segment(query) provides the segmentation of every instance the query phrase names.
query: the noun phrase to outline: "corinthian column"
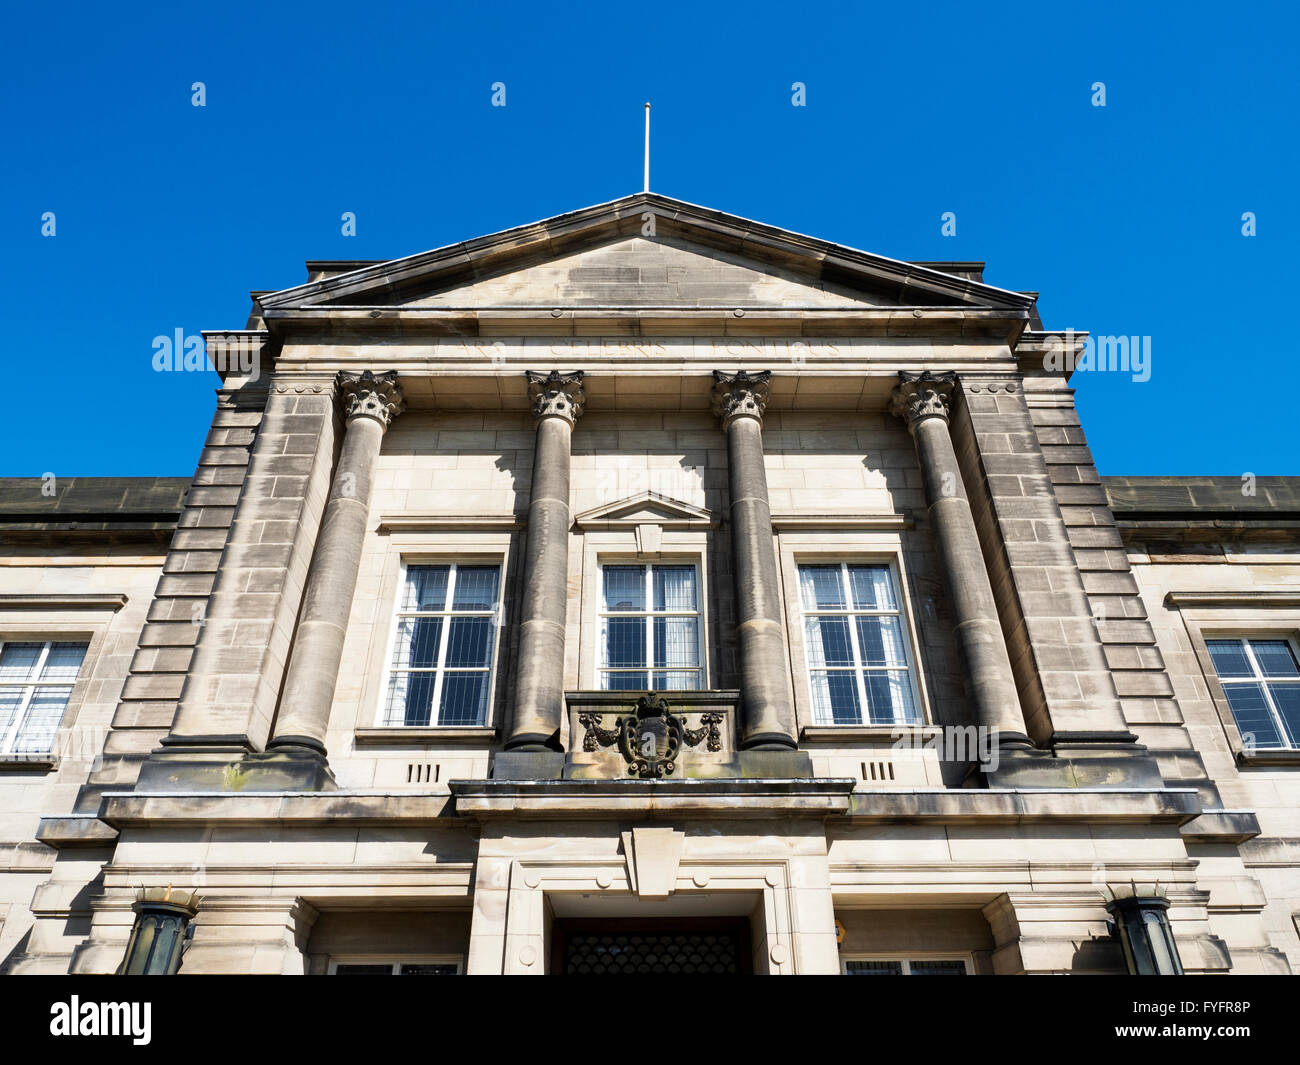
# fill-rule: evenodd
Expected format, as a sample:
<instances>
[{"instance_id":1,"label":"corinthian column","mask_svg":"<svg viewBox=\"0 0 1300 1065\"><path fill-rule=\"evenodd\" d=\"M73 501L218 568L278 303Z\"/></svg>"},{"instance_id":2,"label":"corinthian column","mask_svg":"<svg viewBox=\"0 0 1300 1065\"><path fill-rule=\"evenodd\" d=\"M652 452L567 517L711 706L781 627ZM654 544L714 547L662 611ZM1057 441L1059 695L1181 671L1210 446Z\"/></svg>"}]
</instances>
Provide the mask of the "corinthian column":
<instances>
[{"instance_id":1,"label":"corinthian column","mask_svg":"<svg viewBox=\"0 0 1300 1065\"><path fill-rule=\"evenodd\" d=\"M762 419L768 396L770 370L752 374L742 371L730 375L714 370L713 413L721 418L728 444L730 512L742 686L741 748L787 750L797 747L794 713L786 678L785 644L782 630L776 562L762 442Z\"/></svg>"},{"instance_id":2,"label":"corinthian column","mask_svg":"<svg viewBox=\"0 0 1300 1065\"><path fill-rule=\"evenodd\" d=\"M957 379L955 372L911 374L902 370L892 395L891 412L905 421L914 441L930 519L955 618L955 634L978 724L992 730L1000 747L1029 745L1013 673L981 547L949 431L949 409Z\"/></svg>"},{"instance_id":3,"label":"corinthian column","mask_svg":"<svg viewBox=\"0 0 1300 1065\"><path fill-rule=\"evenodd\" d=\"M339 372L336 383L343 403L346 425L341 453L335 469L307 579L303 604L270 748L304 748L325 755L324 739L340 666L341 656L357 579L368 514L372 478L382 439L391 419L405 409L395 370L377 375L367 370L359 374Z\"/></svg>"},{"instance_id":4,"label":"corinthian column","mask_svg":"<svg viewBox=\"0 0 1300 1065\"><path fill-rule=\"evenodd\" d=\"M524 561L525 583L521 615L516 688L516 702L511 732L504 746L511 751L557 750L564 703L563 686L569 528L569 489L571 432L585 402L582 371L565 374L553 370L548 373L526 372L537 427L529 509L527 543Z\"/></svg>"}]
</instances>

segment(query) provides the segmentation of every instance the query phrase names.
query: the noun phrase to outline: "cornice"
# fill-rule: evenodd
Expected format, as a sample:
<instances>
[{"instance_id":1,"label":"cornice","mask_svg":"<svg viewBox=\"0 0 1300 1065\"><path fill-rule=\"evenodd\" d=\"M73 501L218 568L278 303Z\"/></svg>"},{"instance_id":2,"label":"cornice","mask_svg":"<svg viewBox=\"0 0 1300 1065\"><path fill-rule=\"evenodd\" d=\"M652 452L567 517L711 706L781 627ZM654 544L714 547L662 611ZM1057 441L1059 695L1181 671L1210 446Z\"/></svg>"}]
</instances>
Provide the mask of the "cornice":
<instances>
[{"instance_id":1,"label":"cornice","mask_svg":"<svg viewBox=\"0 0 1300 1065\"><path fill-rule=\"evenodd\" d=\"M846 813L855 780L846 778L785 779L721 778L713 779L682 779L466 780L449 782L459 815L479 820L544 818L567 819L603 819L613 816L668 816L685 818L732 819L768 819L772 817L823 817Z\"/></svg>"},{"instance_id":2,"label":"cornice","mask_svg":"<svg viewBox=\"0 0 1300 1065\"><path fill-rule=\"evenodd\" d=\"M1300 588L1292 590L1273 591L1252 589L1217 591L1171 591L1164 596L1166 605L1181 608L1216 607L1238 607L1242 608L1265 607L1300 607Z\"/></svg>"},{"instance_id":3,"label":"cornice","mask_svg":"<svg viewBox=\"0 0 1300 1065\"><path fill-rule=\"evenodd\" d=\"M452 809L463 821L502 818L606 819L612 816L669 816L715 820L784 817L847 818L857 823L974 824L1187 824L1205 813L1195 788L1105 789L958 789L924 788L856 791L854 778L773 779L745 778L638 780L629 779L517 780L495 779L450 780L450 795L410 791L134 793L105 792L96 817L110 827L210 824L452 824Z\"/></svg>"},{"instance_id":4,"label":"cornice","mask_svg":"<svg viewBox=\"0 0 1300 1065\"><path fill-rule=\"evenodd\" d=\"M0 594L0 610L28 609L49 611L70 610L83 610L118 611L127 603L128 597L124 594Z\"/></svg>"},{"instance_id":5,"label":"cornice","mask_svg":"<svg viewBox=\"0 0 1300 1065\"><path fill-rule=\"evenodd\" d=\"M392 515L381 515L377 528L380 533L441 531L456 532L508 531L524 528L527 519L518 515L442 515L396 514Z\"/></svg>"},{"instance_id":6,"label":"cornice","mask_svg":"<svg viewBox=\"0 0 1300 1065\"><path fill-rule=\"evenodd\" d=\"M437 726L427 727L405 726L387 727L363 727L354 730L354 740L358 746L368 745L435 748L446 745L490 747L497 740L497 729L491 726L471 727L455 727Z\"/></svg>"},{"instance_id":7,"label":"cornice","mask_svg":"<svg viewBox=\"0 0 1300 1065\"><path fill-rule=\"evenodd\" d=\"M867 530L900 531L914 528L914 517L908 513L854 514L830 514L774 513L772 517L772 525L778 532L802 530Z\"/></svg>"},{"instance_id":8,"label":"cornice","mask_svg":"<svg viewBox=\"0 0 1300 1065\"><path fill-rule=\"evenodd\" d=\"M611 335L656 337L697 335L806 337L813 338L867 336L1001 340L1017 346L1028 318L1027 311L964 307L884 308L744 308L659 305L567 308L517 307L470 308L340 307L269 308L264 315L266 327L279 340L339 335L351 338L436 337L575 336Z\"/></svg>"}]
</instances>

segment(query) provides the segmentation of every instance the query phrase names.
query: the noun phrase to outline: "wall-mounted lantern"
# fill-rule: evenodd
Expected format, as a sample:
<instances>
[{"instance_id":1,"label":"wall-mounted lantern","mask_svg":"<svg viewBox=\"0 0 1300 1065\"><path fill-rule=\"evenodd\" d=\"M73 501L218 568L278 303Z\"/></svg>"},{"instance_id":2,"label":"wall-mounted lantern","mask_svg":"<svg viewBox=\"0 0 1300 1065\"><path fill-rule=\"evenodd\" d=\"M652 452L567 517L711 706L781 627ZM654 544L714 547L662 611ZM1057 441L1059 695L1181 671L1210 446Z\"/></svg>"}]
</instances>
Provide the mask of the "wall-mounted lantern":
<instances>
[{"instance_id":1,"label":"wall-mounted lantern","mask_svg":"<svg viewBox=\"0 0 1300 1065\"><path fill-rule=\"evenodd\" d=\"M1113 918L1112 934L1120 941L1129 973L1133 975L1180 975L1184 974L1167 913L1169 902L1162 887L1158 884L1131 885L1105 889L1106 908Z\"/></svg>"},{"instance_id":2,"label":"wall-mounted lantern","mask_svg":"<svg viewBox=\"0 0 1300 1065\"><path fill-rule=\"evenodd\" d=\"M199 900L193 891L174 891L170 885L165 888L140 888L132 907L136 917L123 961L116 972L120 975L175 975L179 970L190 921L196 916Z\"/></svg>"}]
</instances>

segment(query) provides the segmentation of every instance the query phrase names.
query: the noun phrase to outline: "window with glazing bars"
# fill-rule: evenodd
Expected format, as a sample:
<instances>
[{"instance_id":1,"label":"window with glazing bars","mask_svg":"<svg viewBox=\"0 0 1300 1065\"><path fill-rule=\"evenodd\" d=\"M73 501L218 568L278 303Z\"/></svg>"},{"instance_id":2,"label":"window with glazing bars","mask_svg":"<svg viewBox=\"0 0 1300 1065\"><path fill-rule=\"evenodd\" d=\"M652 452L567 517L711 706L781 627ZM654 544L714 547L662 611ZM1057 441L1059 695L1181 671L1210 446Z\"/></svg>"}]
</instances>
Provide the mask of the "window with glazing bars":
<instances>
[{"instance_id":1,"label":"window with glazing bars","mask_svg":"<svg viewBox=\"0 0 1300 1065\"><path fill-rule=\"evenodd\" d=\"M703 687L698 571L694 564L613 564L601 566L602 606L600 621L600 687L607 690L694 690Z\"/></svg>"},{"instance_id":2,"label":"window with glazing bars","mask_svg":"<svg viewBox=\"0 0 1300 1065\"><path fill-rule=\"evenodd\" d=\"M815 725L884 725L921 723L914 699L909 656L898 594L890 567L884 564L823 563L799 565L800 592L804 619L804 635Z\"/></svg>"},{"instance_id":3,"label":"window with glazing bars","mask_svg":"<svg viewBox=\"0 0 1300 1065\"><path fill-rule=\"evenodd\" d=\"M1207 639L1207 647L1244 744L1253 749L1300 749L1300 671L1294 646L1288 639L1235 637Z\"/></svg>"},{"instance_id":4,"label":"window with glazing bars","mask_svg":"<svg viewBox=\"0 0 1300 1065\"><path fill-rule=\"evenodd\" d=\"M0 755L43 754L52 752L56 735L88 646L85 642L16 641L0 643Z\"/></svg>"},{"instance_id":5,"label":"window with glazing bars","mask_svg":"<svg viewBox=\"0 0 1300 1065\"><path fill-rule=\"evenodd\" d=\"M499 612L500 567L493 565L407 565L397 616L397 629L386 696L383 724L390 726L478 726L486 723Z\"/></svg>"}]
</instances>

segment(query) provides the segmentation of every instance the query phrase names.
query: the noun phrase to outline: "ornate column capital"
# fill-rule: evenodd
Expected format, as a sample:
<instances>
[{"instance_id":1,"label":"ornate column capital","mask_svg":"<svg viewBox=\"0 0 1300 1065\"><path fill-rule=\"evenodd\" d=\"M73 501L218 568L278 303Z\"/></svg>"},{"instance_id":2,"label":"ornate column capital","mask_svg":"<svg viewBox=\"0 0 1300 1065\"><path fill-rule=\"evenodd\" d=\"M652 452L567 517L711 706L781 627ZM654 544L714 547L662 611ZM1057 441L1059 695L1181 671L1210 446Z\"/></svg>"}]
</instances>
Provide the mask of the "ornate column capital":
<instances>
[{"instance_id":1,"label":"ornate column capital","mask_svg":"<svg viewBox=\"0 0 1300 1065\"><path fill-rule=\"evenodd\" d=\"M951 399L958 380L955 372L949 371L936 374L928 370L916 374L899 370L899 381L892 393L890 410L892 414L903 419L909 428L922 418L936 416L948 421Z\"/></svg>"},{"instance_id":2,"label":"ornate column capital","mask_svg":"<svg viewBox=\"0 0 1300 1065\"><path fill-rule=\"evenodd\" d=\"M722 420L724 427L737 417L744 416L754 417L761 423L768 400L771 371L752 373L742 370L730 374L715 369L711 411Z\"/></svg>"},{"instance_id":3,"label":"ornate column capital","mask_svg":"<svg viewBox=\"0 0 1300 1065\"><path fill-rule=\"evenodd\" d=\"M530 399L535 417L539 420L551 416L563 417L572 426L583 411L585 396L583 385L583 371L564 373L554 370L548 372L525 371Z\"/></svg>"},{"instance_id":4,"label":"ornate column capital","mask_svg":"<svg viewBox=\"0 0 1300 1065\"><path fill-rule=\"evenodd\" d=\"M397 382L397 371L391 371L375 374L368 370L358 373L339 371L336 379L345 417L348 422L362 416L374 418L386 429L393 419L405 409L402 391Z\"/></svg>"}]
</instances>

